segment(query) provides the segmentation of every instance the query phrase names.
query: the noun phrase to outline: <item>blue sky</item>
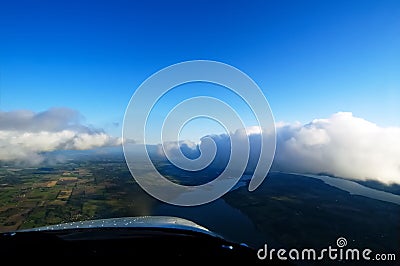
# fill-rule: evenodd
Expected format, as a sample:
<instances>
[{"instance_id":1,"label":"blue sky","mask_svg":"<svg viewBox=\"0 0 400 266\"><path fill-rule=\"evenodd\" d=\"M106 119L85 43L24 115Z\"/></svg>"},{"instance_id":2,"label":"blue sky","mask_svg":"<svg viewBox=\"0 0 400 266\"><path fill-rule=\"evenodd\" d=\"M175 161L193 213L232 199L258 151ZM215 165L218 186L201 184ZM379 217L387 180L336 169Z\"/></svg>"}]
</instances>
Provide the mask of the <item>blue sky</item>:
<instances>
[{"instance_id":1,"label":"blue sky","mask_svg":"<svg viewBox=\"0 0 400 266\"><path fill-rule=\"evenodd\" d=\"M262 89L269 102L276 121L307 123L316 118L323 118L340 111L346 111L382 126L400 126L400 1L249 1L148 1L118 1L2 1L0 8L0 111L25 109L39 112L54 107L66 107L78 110L86 119L86 123L105 130L115 136L119 136L125 109L134 91L147 77L166 66L187 60L204 59L220 61L234 66L248 74Z\"/></svg>"}]
</instances>

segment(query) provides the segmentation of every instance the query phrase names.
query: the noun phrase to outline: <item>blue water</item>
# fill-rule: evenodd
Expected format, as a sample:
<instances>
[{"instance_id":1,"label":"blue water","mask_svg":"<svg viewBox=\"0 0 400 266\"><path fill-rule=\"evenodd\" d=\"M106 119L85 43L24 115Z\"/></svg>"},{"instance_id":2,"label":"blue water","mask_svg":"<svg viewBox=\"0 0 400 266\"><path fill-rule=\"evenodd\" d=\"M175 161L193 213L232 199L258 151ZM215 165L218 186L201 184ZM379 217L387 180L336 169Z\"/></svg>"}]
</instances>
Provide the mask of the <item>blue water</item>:
<instances>
[{"instance_id":1,"label":"blue water","mask_svg":"<svg viewBox=\"0 0 400 266\"><path fill-rule=\"evenodd\" d=\"M356 182L344 179L331 177L330 176L322 175L306 174L290 173L290 174L302 176L310 177L321 180L326 184L340 189L348 192L353 195L358 195L374 199L392 203L400 205L400 195L398 195L383 191L367 187L360 184Z\"/></svg>"},{"instance_id":2,"label":"blue water","mask_svg":"<svg viewBox=\"0 0 400 266\"><path fill-rule=\"evenodd\" d=\"M153 211L153 215L167 215L178 216L192 221L220 235L229 240L245 244L256 247L266 242L266 239L261 237L262 234L257 230L253 222L249 218L249 217L237 209L226 203L224 199L221 198L213 202L204 205L193 207L182 207L165 204L161 204Z\"/></svg>"}]
</instances>

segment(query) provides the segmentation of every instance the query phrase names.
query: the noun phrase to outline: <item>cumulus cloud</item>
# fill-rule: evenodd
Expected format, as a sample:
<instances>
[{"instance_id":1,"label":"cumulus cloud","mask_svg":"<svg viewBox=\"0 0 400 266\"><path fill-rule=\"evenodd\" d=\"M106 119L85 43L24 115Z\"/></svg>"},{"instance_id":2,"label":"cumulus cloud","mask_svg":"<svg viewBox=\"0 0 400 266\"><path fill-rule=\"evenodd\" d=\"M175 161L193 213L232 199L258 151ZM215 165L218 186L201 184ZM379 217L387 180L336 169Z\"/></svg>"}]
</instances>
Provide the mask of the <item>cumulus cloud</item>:
<instances>
[{"instance_id":1,"label":"cumulus cloud","mask_svg":"<svg viewBox=\"0 0 400 266\"><path fill-rule=\"evenodd\" d=\"M277 129L278 140L275 161L277 168L288 171L315 173L325 173L346 178L364 180L375 180L385 183L400 183L400 127L380 127L375 124L361 118L355 117L349 112L339 112L326 119L317 119L306 125L286 125Z\"/></svg>"},{"instance_id":2,"label":"cumulus cloud","mask_svg":"<svg viewBox=\"0 0 400 266\"><path fill-rule=\"evenodd\" d=\"M53 108L42 112L36 113L31 111L21 110L6 112L0 111L0 161L24 162L30 164L37 164L43 161L43 157L40 153L58 150L83 150L92 149L98 147L119 145L121 142L120 138L115 138L110 136L101 130L92 128L81 124L82 117L77 111L67 108Z\"/></svg>"},{"instance_id":3,"label":"cumulus cloud","mask_svg":"<svg viewBox=\"0 0 400 266\"><path fill-rule=\"evenodd\" d=\"M400 127L380 127L373 123L361 118L356 117L350 112L339 112L326 119L317 119L305 125L276 123L277 143L273 166L273 170L303 173L319 174L323 173L340 177L359 180L375 180L387 184L400 183ZM253 127L246 130L250 144L250 157L246 171L251 172L257 163L260 150L259 146L261 130ZM216 136L207 136L212 138L218 148L217 157L226 164L229 147L229 138L226 134ZM184 154L190 154L194 157L198 156L199 150L196 144L185 142ZM168 150L168 154L174 154L174 150L183 146L170 144L163 148ZM263 132L267 138L272 137L267 133Z\"/></svg>"}]
</instances>

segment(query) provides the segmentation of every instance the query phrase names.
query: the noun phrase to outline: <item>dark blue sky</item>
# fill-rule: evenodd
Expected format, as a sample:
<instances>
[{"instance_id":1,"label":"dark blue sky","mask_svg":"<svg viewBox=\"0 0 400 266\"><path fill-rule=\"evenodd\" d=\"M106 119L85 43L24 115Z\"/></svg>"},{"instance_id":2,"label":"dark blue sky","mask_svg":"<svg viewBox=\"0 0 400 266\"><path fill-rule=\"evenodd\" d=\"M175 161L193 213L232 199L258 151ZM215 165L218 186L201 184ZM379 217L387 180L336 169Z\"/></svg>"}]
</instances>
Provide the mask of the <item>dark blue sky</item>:
<instances>
[{"instance_id":1,"label":"dark blue sky","mask_svg":"<svg viewBox=\"0 0 400 266\"><path fill-rule=\"evenodd\" d=\"M248 74L263 90L277 121L306 123L315 118L327 117L338 111L347 111L383 126L400 126L400 1L118 1L2 1L0 10L0 111L23 109L42 111L51 107L64 106L79 110L86 118L86 122L105 129L116 136L120 133L120 126L114 127L114 123L121 124L126 106L135 89L151 74L169 65L187 60L204 59L220 61L234 66Z\"/></svg>"}]
</instances>

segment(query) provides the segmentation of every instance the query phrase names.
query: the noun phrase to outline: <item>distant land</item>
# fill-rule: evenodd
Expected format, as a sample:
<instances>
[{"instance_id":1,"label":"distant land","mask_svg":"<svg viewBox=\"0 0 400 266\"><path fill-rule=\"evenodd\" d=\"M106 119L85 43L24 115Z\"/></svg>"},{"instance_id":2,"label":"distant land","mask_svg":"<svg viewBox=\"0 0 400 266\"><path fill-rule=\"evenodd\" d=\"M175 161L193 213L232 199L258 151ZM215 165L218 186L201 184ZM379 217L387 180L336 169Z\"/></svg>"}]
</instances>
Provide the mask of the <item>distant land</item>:
<instances>
[{"instance_id":1,"label":"distant land","mask_svg":"<svg viewBox=\"0 0 400 266\"><path fill-rule=\"evenodd\" d=\"M86 153L77 151L65 152L56 152L60 159L38 166L27 167L4 164L0 167L0 232L9 231L65 222L104 218L150 215L171 215L190 219L232 240L258 247L267 242L276 247L311 247L320 248L335 244L337 237L345 237L353 248L367 247L378 252L398 252L400 248L400 205L353 194L326 184L321 180L303 175L274 172L270 172L261 186L253 192L248 192L247 188L248 176L242 180L240 185L217 201L201 206L192 208L171 206L154 199L142 190L132 177L124 160L121 150L114 148L104 152L94 151ZM190 178L195 184L218 174L211 169L192 176L176 169L166 162L157 161L156 165L161 172L168 175L171 180L180 183L189 183ZM399 195L399 186L386 187L374 182L361 182L357 183L382 191L386 191Z\"/></svg>"},{"instance_id":2,"label":"distant land","mask_svg":"<svg viewBox=\"0 0 400 266\"><path fill-rule=\"evenodd\" d=\"M62 150L47 152L40 154L44 157L44 161L42 165L47 165L49 166L61 164L70 161L77 161L81 160L85 161L106 160L124 160L124 155L122 146L114 146L110 147L104 147L91 150ZM147 145L147 148L152 158L159 163L159 169L161 173L168 175L168 171L178 171L182 174L193 174L193 172L181 170L170 164L166 160L164 163L164 158L156 155L157 145ZM355 182L367 187L395 194L400 195L400 184L393 184L389 185L373 180L365 180L351 179L351 181ZM204 173L216 176L224 169L208 168ZM11 166L16 165L10 162L0 162L0 167L9 165ZM208 175L205 181L198 180L194 183L205 183L212 179ZM318 173L318 175L325 175L341 179L341 177L335 176L328 173ZM270 171L279 172L273 164ZM201 176L202 172L198 175Z\"/></svg>"}]
</instances>

